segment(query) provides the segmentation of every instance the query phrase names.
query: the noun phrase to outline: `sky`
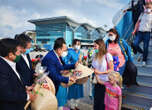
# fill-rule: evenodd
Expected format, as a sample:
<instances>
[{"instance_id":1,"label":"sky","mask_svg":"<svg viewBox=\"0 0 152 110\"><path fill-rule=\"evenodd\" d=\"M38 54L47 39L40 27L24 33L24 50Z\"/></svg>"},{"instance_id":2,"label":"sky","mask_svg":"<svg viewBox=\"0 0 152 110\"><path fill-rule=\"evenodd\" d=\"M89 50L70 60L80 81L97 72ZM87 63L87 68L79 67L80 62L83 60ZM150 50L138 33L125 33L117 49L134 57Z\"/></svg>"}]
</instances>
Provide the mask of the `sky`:
<instances>
[{"instance_id":1,"label":"sky","mask_svg":"<svg viewBox=\"0 0 152 110\"><path fill-rule=\"evenodd\" d=\"M88 23L95 27L102 27L105 25L109 26L106 28L110 28L113 26L112 21L113 16L123 7L131 0L0 0L0 37L14 37L15 34L18 34L27 30L35 30L35 25L28 22L28 20L33 19L46 18L62 16L67 16L74 20L75 21L81 23Z\"/></svg>"}]
</instances>

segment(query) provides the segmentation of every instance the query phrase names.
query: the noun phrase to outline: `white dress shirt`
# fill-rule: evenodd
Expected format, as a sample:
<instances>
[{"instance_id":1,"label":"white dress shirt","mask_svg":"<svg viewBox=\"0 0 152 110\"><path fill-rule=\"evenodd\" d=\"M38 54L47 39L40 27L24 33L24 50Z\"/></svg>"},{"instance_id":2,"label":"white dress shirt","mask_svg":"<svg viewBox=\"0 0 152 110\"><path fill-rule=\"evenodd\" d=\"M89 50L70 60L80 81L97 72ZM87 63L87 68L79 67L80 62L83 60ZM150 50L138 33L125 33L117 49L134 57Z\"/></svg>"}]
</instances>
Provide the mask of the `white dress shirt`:
<instances>
[{"instance_id":1,"label":"white dress shirt","mask_svg":"<svg viewBox=\"0 0 152 110\"><path fill-rule=\"evenodd\" d=\"M53 50L59 61L61 65L63 65L60 58L56 52L54 51L56 50Z\"/></svg>"},{"instance_id":2,"label":"white dress shirt","mask_svg":"<svg viewBox=\"0 0 152 110\"><path fill-rule=\"evenodd\" d=\"M21 54L21 55L25 61L29 68L30 68L30 65L26 54Z\"/></svg>"},{"instance_id":3,"label":"white dress shirt","mask_svg":"<svg viewBox=\"0 0 152 110\"><path fill-rule=\"evenodd\" d=\"M4 60L8 63L15 73L20 80L21 80L20 76L16 69L16 63L7 59L3 57L0 57L4 59L2 60Z\"/></svg>"}]
</instances>

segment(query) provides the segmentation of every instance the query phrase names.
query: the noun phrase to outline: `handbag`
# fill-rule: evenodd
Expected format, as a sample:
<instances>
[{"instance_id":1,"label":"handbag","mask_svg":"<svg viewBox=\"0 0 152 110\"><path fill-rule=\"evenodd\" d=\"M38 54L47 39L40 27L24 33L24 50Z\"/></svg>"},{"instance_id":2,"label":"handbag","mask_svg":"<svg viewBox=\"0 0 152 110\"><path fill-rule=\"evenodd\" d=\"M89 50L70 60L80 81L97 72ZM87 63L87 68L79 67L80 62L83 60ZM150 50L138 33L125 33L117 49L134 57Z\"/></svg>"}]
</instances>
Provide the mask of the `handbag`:
<instances>
[{"instance_id":1,"label":"handbag","mask_svg":"<svg viewBox=\"0 0 152 110\"><path fill-rule=\"evenodd\" d=\"M128 60L126 63L125 72L124 70L123 79L123 84L130 86L131 85L137 85L136 76L137 78L137 69L136 65L132 62Z\"/></svg>"},{"instance_id":2,"label":"handbag","mask_svg":"<svg viewBox=\"0 0 152 110\"><path fill-rule=\"evenodd\" d=\"M126 61L126 65L122 78L123 76L123 84L130 86L131 85L138 85L137 82L136 78L137 76L137 71L138 73L136 65L131 61L128 59L127 63ZM123 45L122 42L122 40L120 40L120 44L125 53L125 55L127 55L128 57L126 50Z\"/></svg>"}]
</instances>

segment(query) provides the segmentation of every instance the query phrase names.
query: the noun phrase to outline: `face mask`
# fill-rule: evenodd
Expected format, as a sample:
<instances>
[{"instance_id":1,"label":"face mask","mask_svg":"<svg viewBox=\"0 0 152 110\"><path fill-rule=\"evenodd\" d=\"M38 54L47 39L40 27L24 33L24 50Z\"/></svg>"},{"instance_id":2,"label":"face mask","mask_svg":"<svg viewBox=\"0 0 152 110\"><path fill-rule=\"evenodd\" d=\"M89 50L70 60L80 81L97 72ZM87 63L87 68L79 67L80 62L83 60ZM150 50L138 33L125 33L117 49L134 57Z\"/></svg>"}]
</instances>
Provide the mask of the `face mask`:
<instances>
[{"instance_id":1,"label":"face mask","mask_svg":"<svg viewBox=\"0 0 152 110\"><path fill-rule=\"evenodd\" d=\"M16 62L17 63L20 59L21 55L16 55L16 59L15 57L14 62Z\"/></svg>"},{"instance_id":2,"label":"face mask","mask_svg":"<svg viewBox=\"0 0 152 110\"><path fill-rule=\"evenodd\" d=\"M76 45L75 48L76 50L80 50L80 46L78 45Z\"/></svg>"},{"instance_id":3,"label":"face mask","mask_svg":"<svg viewBox=\"0 0 152 110\"><path fill-rule=\"evenodd\" d=\"M109 38L112 42L113 41L117 38L116 37L114 34L113 36L109 36Z\"/></svg>"},{"instance_id":4,"label":"face mask","mask_svg":"<svg viewBox=\"0 0 152 110\"><path fill-rule=\"evenodd\" d=\"M98 53L100 51L97 49L95 49L95 53Z\"/></svg>"},{"instance_id":5,"label":"face mask","mask_svg":"<svg viewBox=\"0 0 152 110\"><path fill-rule=\"evenodd\" d=\"M31 47L30 49L26 49L26 52L23 54L29 54L33 49Z\"/></svg>"},{"instance_id":6,"label":"face mask","mask_svg":"<svg viewBox=\"0 0 152 110\"><path fill-rule=\"evenodd\" d=\"M150 8L146 8L148 9L145 9L146 14L147 13L151 13L152 11Z\"/></svg>"},{"instance_id":7,"label":"face mask","mask_svg":"<svg viewBox=\"0 0 152 110\"><path fill-rule=\"evenodd\" d=\"M66 57L68 53L67 51L64 51L61 56L64 57Z\"/></svg>"}]
</instances>

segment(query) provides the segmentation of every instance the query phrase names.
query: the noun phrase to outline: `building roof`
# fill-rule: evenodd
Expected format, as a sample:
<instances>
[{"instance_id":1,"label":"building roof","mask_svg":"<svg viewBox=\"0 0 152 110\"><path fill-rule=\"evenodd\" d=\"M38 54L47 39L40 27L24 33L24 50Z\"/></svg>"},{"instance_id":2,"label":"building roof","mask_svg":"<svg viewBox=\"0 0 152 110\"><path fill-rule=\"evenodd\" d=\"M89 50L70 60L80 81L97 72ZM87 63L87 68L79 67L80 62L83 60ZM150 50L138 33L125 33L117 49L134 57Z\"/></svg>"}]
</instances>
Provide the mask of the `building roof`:
<instances>
[{"instance_id":1,"label":"building roof","mask_svg":"<svg viewBox=\"0 0 152 110\"><path fill-rule=\"evenodd\" d=\"M106 32L102 27L99 27L95 29L101 33L105 33Z\"/></svg>"},{"instance_id":2,"label":"building roof","mask_svg":"<svg viewBox=\"0 0 152 110\"><path fill-rule=\"evenodd\" d=\"M46 24L51 23L49 24L54 23L61 23L65 22L71 26L73 27L84 26L87 30L91 30L95 29L102 30L104 31L103 27L102 29L100 28L93 27L93 26L87 23L79 23L70 18L66 16L60 16L58 17L47 18L41 19L37 19L29 20L27 21L36 25L42 24Z\"/></svg>"},{"instance_id":3,"label":"building roof","mask_svg":"<svg viewBox=\"0 0 152 110\"><path fill-rule=\"evenodd\" d=\"M83 26L87 28L88 30L92 30L96 28L91 25L87 23L81 23L81 26Z\"/></svg>"},{"instance_id":4,"label":"building roof","mask_svg":"<svg viewBox=\"0 0 152 110\"><path fill-rule=\"evenodd\" d=\"M29 20L27 21L36 25L38 24L42 24L55 23L61 23L65 22L68 23L68 24L76 27L80 25L81 24L73 20L66 16L61 16L59 17L55 17L49 18L39 19Z\"/></svg>"}]
</instances>

